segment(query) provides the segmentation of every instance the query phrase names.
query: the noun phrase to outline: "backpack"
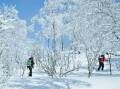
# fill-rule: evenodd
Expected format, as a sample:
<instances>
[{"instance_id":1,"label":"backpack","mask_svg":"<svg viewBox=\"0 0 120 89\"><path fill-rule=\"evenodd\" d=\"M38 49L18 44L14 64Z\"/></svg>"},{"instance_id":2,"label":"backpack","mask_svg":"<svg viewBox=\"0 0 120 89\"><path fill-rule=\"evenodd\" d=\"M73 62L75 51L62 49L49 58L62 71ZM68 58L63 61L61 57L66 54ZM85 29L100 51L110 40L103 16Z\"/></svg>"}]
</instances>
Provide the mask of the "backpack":
<instances>
[{"instance_id":1,"label":"backpack","mask_svg":"<svg viewBox=\"0 0 120 89\"><path fill-rule=\"evenodd\" d=\"M98 62L104 62L105 60L105 59L104 55L101 55L98 60L100 61Z\"/></svg>"},{"instance_id":2,"label":"backpack","mask_svg":"<svg viewBox=\"0 0 120 89\"><path fill-rule=\"evenodd\" d=\"M27 66L31 66L32 63L31 60L28 60L27 62Z\"/></svg>"}]
</instances>

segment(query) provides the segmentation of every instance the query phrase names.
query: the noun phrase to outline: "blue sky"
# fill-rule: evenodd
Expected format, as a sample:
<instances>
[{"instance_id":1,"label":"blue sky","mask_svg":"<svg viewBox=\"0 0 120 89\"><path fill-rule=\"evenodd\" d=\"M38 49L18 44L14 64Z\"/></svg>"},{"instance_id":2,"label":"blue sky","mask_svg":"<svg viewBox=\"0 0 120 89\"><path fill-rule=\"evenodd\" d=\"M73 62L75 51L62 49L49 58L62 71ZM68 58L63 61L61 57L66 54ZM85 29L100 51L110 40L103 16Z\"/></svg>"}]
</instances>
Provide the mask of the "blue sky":
<instances>
[{"instance_id":1,"label":"blue sky","mask_svg":"<svg viewBox=\"0 0 120 89\"><path fill-rule=\"evenodd\" d=\"M29 25L30 23L30 21L31 17L35 15L36 14L38 14L36 13L40 10L39 9L43 7L44 1L45 0L0 0L0 5L4 4L7 5L16 5L16 8L19 12L19 16L21 19L25 19L26 20Z\"/></svg>"},{"instance_id":2,"label":"blue sky","mask_svg":"<svg viewBox=\"0 0 120 89\"><path fill-rule=\"evenodd\" d=\"M42 8L44 5L44 0L0 0L0 5L4 5L2 4L9 5L15 5L17 10L18 10L19 13L18 14L21 20L22 19L27 21L27 25L30 25L31 23L31 18L39 12L40 8ZM34 33L30 32L29 31L28 36L29 38L33 38L33 40L35 36ZM41 28L37 26L35 29L39 28Z\"/></svg>"},{"instance_id":3,"label":"blue sky","mask_svg":"<svg viewBox=\"0 0 120 89\"><path fill-rule=\"evenodd\" d=\"M119 2L120 4L120 0L112 0L117 3Z\"/></svg>"}]
</instances>

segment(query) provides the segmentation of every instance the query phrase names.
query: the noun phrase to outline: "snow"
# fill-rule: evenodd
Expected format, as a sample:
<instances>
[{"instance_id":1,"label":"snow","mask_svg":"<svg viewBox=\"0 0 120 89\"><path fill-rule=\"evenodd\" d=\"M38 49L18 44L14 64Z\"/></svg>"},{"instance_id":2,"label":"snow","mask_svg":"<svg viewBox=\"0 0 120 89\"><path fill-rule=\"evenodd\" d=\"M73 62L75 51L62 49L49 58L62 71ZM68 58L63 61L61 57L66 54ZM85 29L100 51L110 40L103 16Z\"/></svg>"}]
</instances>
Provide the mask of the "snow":
<instances>
[{"instance_id":1,"label":"snow","mask_svg":"<svg viewBox=\"0 0 120 89\"><path fill-rule=\"evenodd\" d=\"M116 71L117 70L113 71L112 70L113 74L110 76L108 67L106 66L108 65L105 65L106 67L104 71L94 71L92 77L90 78L86 77L88 76L87 73L87 68L85 67L80 67L82 68L78 71L75 71L71 73L66 77L60 78L52 78L48 76L48 75L44 73L39 73L35 71L37 70L34 70L33 75L32 77L28 77L27 75L28 71L27 70L25 74L22 78L20 77L12 77L7 83L5 89L119 89L120 87L120 83L119 85L120 79L120 72Z\"/></svg>"},{"instance_id":2,"label":"snow","mask_svg":"<svg viewBox=\"0 0 120 89\"><path fill-rule=\"evenodd\" d=\"M20 76L10 78L8 82L6 84L5 89L119 89L120 87L120 72L116 69L114 65L112 65L112 75L110 75L109 68L109 63L107 62L106 61L104 71L97 71L98 64L96 67L96 70L94 70L92 75L89 79L88 77L88 73L87 69L86 62L84 54L80 54L82 55L77 55L77 60L80 59L82 63L82 65L78 71L77 70L68 74L66 77L58 78L57 77L53 78L49 77L48 75L43 72L37 72L37 68L33 69L33 75L32 77L28 77L28 71L26 68L25 75L22 77L18 77Z\"/></svg>"},{"instance_id":3,"label":"snow","mask_svg":"<svg viewBox=\"0 0 120 89\"><path fill-rule=\"evenodd\" d=\"M51 0L46 0L43 7L40 10L35 16L33 16L31 25L26 23L26 21L19 18L18 13L15 6L9 6L5 5L1 6L0 11L0 70L0 89L120 89L120 51L118 50L120 46L120 30L119 32L120 24L120 12L119 14L120 5L112 4L111 0ZM112 54L107 56L111 59L105 63L105 67L104 71L97 71L98 65L96 62L95 58L99 56L99 53L104 52L104 51ZM28 71L26 68L26 62L29 56L33 56L35 60L35 64L37 64L33 70L33 76L31 77L28 76ZM92 72L92 69L95 68L90 78L88 78L88 74L87 63L89 63L89 72ZM49 75L55 74L53 79L45 73L37 70L38 68L42 71L46 70ZM109 70L110 66L111 63L112 70L112 74L111 76ZM59 79L58 76L63 76L61 75L65 76ZM67 41L71 41L67 44L66 46ZM62 45L62 50L60 49ZM22 73L24 75L21 77ZM40 29L36 29L40 27Z\"/></svg>"}]
</instances>

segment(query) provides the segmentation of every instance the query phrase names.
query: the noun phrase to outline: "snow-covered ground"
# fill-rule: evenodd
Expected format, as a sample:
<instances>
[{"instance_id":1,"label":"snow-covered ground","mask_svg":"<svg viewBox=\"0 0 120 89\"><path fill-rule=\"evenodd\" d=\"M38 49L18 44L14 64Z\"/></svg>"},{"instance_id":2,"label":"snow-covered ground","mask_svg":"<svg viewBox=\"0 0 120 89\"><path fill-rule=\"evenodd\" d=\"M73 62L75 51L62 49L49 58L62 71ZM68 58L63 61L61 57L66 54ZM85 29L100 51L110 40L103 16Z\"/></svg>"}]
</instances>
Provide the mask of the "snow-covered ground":
<instances>
[{"instance_id":1,"label":"snow-covered ground","mask_svg":"<svg viewBox=\"0 0 120 89\"><path fill-rule=\"evenodd\" d=\"M14 77L10 78L6 85L5 89L120 89L120 71L117 70L113 64L112 67L112 74L110 77L109 67L109 63L107 62L106 61L104 71L93 71L91 78L88 78L88 73L86 63L87 65L84 54L80 54L82 55L77 55L76 60L78 60L80 59L82 63L81 65L82 65L79 71L75 71L69 74L68 75L68 76L61 78L53 78L53 79L46 74L41 72L41 73L36 72L36 69L33 70L33 75L32 77L28 77L28 72L26 69L25 74L22 78L20 77ZM98 66L97 64L96 68L96 70Z\"/></svg>"},{"instance_id":2,"label":"snow-covered ground","mask_svg":"<svg viewBox=\"0 0 120 89\"><path fill-rule=\"evenodd\" d=\"M81 67L80 71L76 71L71 73L66 77L60 78L62 79L58 78L53 78L53 79L49 77L44 73L39 73L35 72L35 71L34 69L33 75L32 77L28 77L27 75L27 71L26 70L26 75L22 78L18 77L14 77L9 80L7 84L7 87L4 89L120 89L120 72L119 72L116 70L114 70L112 76L110 76L108 67L109 66L105 65L106 66L104 71L94 71L92 77L90 78L87 77L87 71L86 67Z\"/></svg>"}]
</instances>

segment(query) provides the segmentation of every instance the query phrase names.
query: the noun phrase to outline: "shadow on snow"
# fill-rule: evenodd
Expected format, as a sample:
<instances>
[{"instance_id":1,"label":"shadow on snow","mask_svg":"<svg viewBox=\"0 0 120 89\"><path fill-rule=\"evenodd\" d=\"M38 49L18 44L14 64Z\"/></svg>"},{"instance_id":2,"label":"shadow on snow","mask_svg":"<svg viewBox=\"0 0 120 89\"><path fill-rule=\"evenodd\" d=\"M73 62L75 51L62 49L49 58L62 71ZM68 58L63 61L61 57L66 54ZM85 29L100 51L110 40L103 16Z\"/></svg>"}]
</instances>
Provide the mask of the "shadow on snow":
<instances>
[{"instance_id":1,"label":"shadow on snow","mask_svg":"<svg viewBox=\"0 0 120 89\"><path fill-rule=\"evenodd\" d=\"M18 89L70 89L70 86L86 87L90 87L91 85L87 82L77 80L73 79L67 79L63 78L59 79L56 78L52 79L48 77L44 78L43 76L43 78L39 77L38 78L36 77L32 77L34 78L19 79L12 82L11 80L11 84L10 82L9 87L14 89L16 87Z\"/></svg>"}]
</instances>

